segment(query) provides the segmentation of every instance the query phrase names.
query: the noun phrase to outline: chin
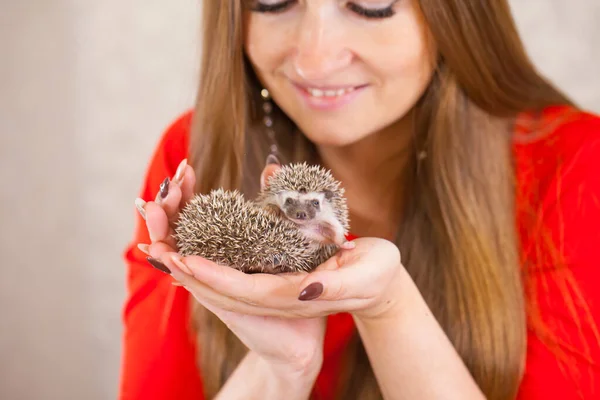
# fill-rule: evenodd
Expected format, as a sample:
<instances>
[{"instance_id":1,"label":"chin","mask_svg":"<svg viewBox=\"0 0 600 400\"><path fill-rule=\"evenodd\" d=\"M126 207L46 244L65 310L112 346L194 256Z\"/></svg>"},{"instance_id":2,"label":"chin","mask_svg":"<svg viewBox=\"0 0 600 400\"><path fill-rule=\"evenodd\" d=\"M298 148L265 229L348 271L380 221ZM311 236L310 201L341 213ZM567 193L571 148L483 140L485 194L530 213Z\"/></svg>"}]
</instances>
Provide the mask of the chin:
<instances>
[{"instance_id":1,"label":"chin","mask_svg":"<svg viewBox=\"0 0 600 400\"><path fill-rule=\"evenodd\" d=\"M361 135L357 135L337 133L333 133L304 133L315 145L323 146L336 147L342 147L349 146L355 144L368 135L368 134Z\"/></svg>"},{"instance_id":2,"label":"chin","mask_svg":"<svg viewBox=\"0 0 600 400\"><path fill-rule=\"evenodd\" d=\"M354 144L360 141L372 133L373 132L365 129L357 129L356 126L347 128L342 125L338 125L334 127L330 126L319 126L311 124L310 126L299 126L299 128L309 140L316 145L323 146L342 147Z\"/></svg>"}]
</instances>

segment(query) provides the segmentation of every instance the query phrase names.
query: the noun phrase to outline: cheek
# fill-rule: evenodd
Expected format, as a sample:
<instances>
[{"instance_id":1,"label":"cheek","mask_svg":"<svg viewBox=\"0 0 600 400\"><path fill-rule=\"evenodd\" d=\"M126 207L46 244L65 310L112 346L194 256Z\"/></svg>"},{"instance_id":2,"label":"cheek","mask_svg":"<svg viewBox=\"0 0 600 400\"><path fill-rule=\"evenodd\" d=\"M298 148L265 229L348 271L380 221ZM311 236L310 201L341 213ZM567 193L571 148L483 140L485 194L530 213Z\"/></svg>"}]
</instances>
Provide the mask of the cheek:
<instances>
[{"instance_id":1,"label":"cheek","mask_svg":"<svg viewBox=\"0 0 600 400\"><path fill-rule=\"evenodd\" d=\"M289 48L289 39L290 27L282 26L274 26L272 24L261 22L258 17L252 17L248 19L247 26L245 33L244 50L255 71L261 82L269 84L264 81L269 78L266 74L271 74L281 68L284 63L285 58ZM277 32L276 36L272 32Z\"/></svg>"},{"instance_id":2,"label":"cheek","mask_svg":"<svg viewBox=\"0 0 600 400\"><path fill-rule=\"evenodd\" d=\"M432 69L431 60L422 40L419 38L410 38L408 37L391 47L379 49L380 53L375 56L380 62L373 63L373 68L377 71L378 75L385 77L390 81L401 81L405 83L419 81L429 76Z\"/></svg>"},{"instance_id":3,"label":"cheek","mask_svg":"<svg viewBox=\"0 0 600 400\"><path fill-rule=\"evenodd\" d=\"M377 43L377 45L368 47L367 43L363 43L364 53L364 59L373 74L382 80L381 91L379 99L388 103L388 107L392 109L408 111L422 94L429 82L434 69L434 63L431 50L425 33L413 11L401 16L394 26L385 32L378 32L377 37L371 38L370 43ZM389 96L395 97L395 103L389 100Z\"/></svg>"}]
</instances>

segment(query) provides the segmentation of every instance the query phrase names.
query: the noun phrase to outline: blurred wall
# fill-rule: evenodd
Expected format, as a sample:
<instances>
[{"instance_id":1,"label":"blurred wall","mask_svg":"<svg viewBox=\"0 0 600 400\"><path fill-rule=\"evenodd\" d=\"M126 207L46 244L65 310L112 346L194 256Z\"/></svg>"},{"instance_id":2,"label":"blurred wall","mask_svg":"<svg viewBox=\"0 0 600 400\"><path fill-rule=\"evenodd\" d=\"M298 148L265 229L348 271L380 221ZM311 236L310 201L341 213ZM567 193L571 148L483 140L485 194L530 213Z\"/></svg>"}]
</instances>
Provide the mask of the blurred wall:
<instances>
[{"instance_id":1,"label":"blurred wall","mask_svg":"<svg viewBox=\"0 0 600 400\"><path fill-rule=\"evenodd\" d=\"M93 2L58 0L0 0L0 239L3 275L0 279L0 398L10 400L67 399L106 400L115 398L120 366L120 315L124 292L124 271L121 253L132 233L135 199L148 158L163 128L193 102L198 61L198 28L201 0L160 1L112 0ZM596 0L531 0L527 2L512 0L515 16L533 59L546 74L583 106L600 114L600 2Z\"/></svg>"},{"instance_id":2,"label":"blurred wall","mask_svg":"<svg viewBox=\"0 0 600 400\"><path fill-rule=\"evenodd\" d=\"M106 400L115 398L120 366L121 305L123 300L125 272L121 256L123 248L132 235L135 199L147 161L161 131L171 119L190 105L195 91L200 3L196 0L159 1L123 0L83 1L79 0L0 0L0 183L0 245L2 257L0 289L0 400Z\"/></svg>"}]
</instances>

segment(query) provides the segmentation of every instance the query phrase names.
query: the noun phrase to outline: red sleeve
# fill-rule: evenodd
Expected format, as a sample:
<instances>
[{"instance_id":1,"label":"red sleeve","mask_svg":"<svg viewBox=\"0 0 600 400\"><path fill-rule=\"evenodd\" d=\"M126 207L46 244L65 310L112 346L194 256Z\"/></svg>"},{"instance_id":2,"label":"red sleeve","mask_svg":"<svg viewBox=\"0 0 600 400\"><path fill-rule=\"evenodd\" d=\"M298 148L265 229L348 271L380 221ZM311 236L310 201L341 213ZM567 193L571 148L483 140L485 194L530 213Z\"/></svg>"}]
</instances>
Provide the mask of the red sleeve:
<instances>
[{"instance_id":1,"label":"red sleeve","mask_svg":"<svg viewBox=\"0 0 600 400\"><path fill-rule=\"evenodd\" d=\"M189 292L179 287L171 285L172 278L151 267L146 260L146 256L137 247L137 243L150 243L145 223L133 205L131 210L136 219L136 228L133 240L124 252L127 270L127 295L122 314L124 326L122 366L119 399L124 400L147 400L162 399L197 400L202 399L202 387L195 361L196 355L194 338L191 334L189 318L190 304ZM147 170L140 194L141 198L147 201L154 199L160 184L166 176L172 177L180 161L186 157L188 142L187 136L190 117L189 113L181 117L170 126L163 135L154 153Z\"/></svg>"},{"instance_id":2,"label":"red sleeve","mask_svg":"<svg viewBox=\"0 0 600 400\"><path fill-rule=\"evenodd\" d=\"M562 345L559 353L542 343L539 336L529 330L526 369L518 399L534 400L539 399L600 399L600 350L598 330L600 324L600 120L587 114L580 114L578 118L561 127L551 139L526 155L535 171L524 185L535 187L540 200L537 204L535 217L539 235L529 231L523 241L525 250L530 251L530 255L535 264L529 278L536 289L532 294L538 306L540 317ZM546 237L550 239L554 247L544 247ZM572 290L570 283L574 283L579 293ZM560 283L565 281L560 277L567 277L567 286ZM535 246L544 250L531 251ZM561 261L556 263L557 254ZM567 290L570 296L563 296ZM560 354L567 357L561 360Z\"/></svg>"}]
</instances>

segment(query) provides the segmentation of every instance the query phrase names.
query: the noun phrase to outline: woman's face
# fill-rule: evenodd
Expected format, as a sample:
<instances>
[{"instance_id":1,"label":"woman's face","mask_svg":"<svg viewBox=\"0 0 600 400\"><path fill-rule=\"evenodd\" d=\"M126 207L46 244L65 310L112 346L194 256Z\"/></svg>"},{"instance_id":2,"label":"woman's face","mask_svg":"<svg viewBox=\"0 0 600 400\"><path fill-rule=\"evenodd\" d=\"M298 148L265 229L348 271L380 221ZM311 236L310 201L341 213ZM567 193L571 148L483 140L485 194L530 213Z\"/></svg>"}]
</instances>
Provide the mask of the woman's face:
<instances>
[{"instance_id":1,"label":"woman's face","mask_svg":"<svg viewBox=\"0 0 600 400\"><path fill-rule=\"evenodd\" d=\"M361 0L351 1L329 0L250 0L252 11L246 12L245 50L259 78L281 109L293 120L309 139L318 144L339 146L351 144L394 123L407 114L424 91L430 79L433 67L414 0Z\"/></svg>"}]
</instances>

